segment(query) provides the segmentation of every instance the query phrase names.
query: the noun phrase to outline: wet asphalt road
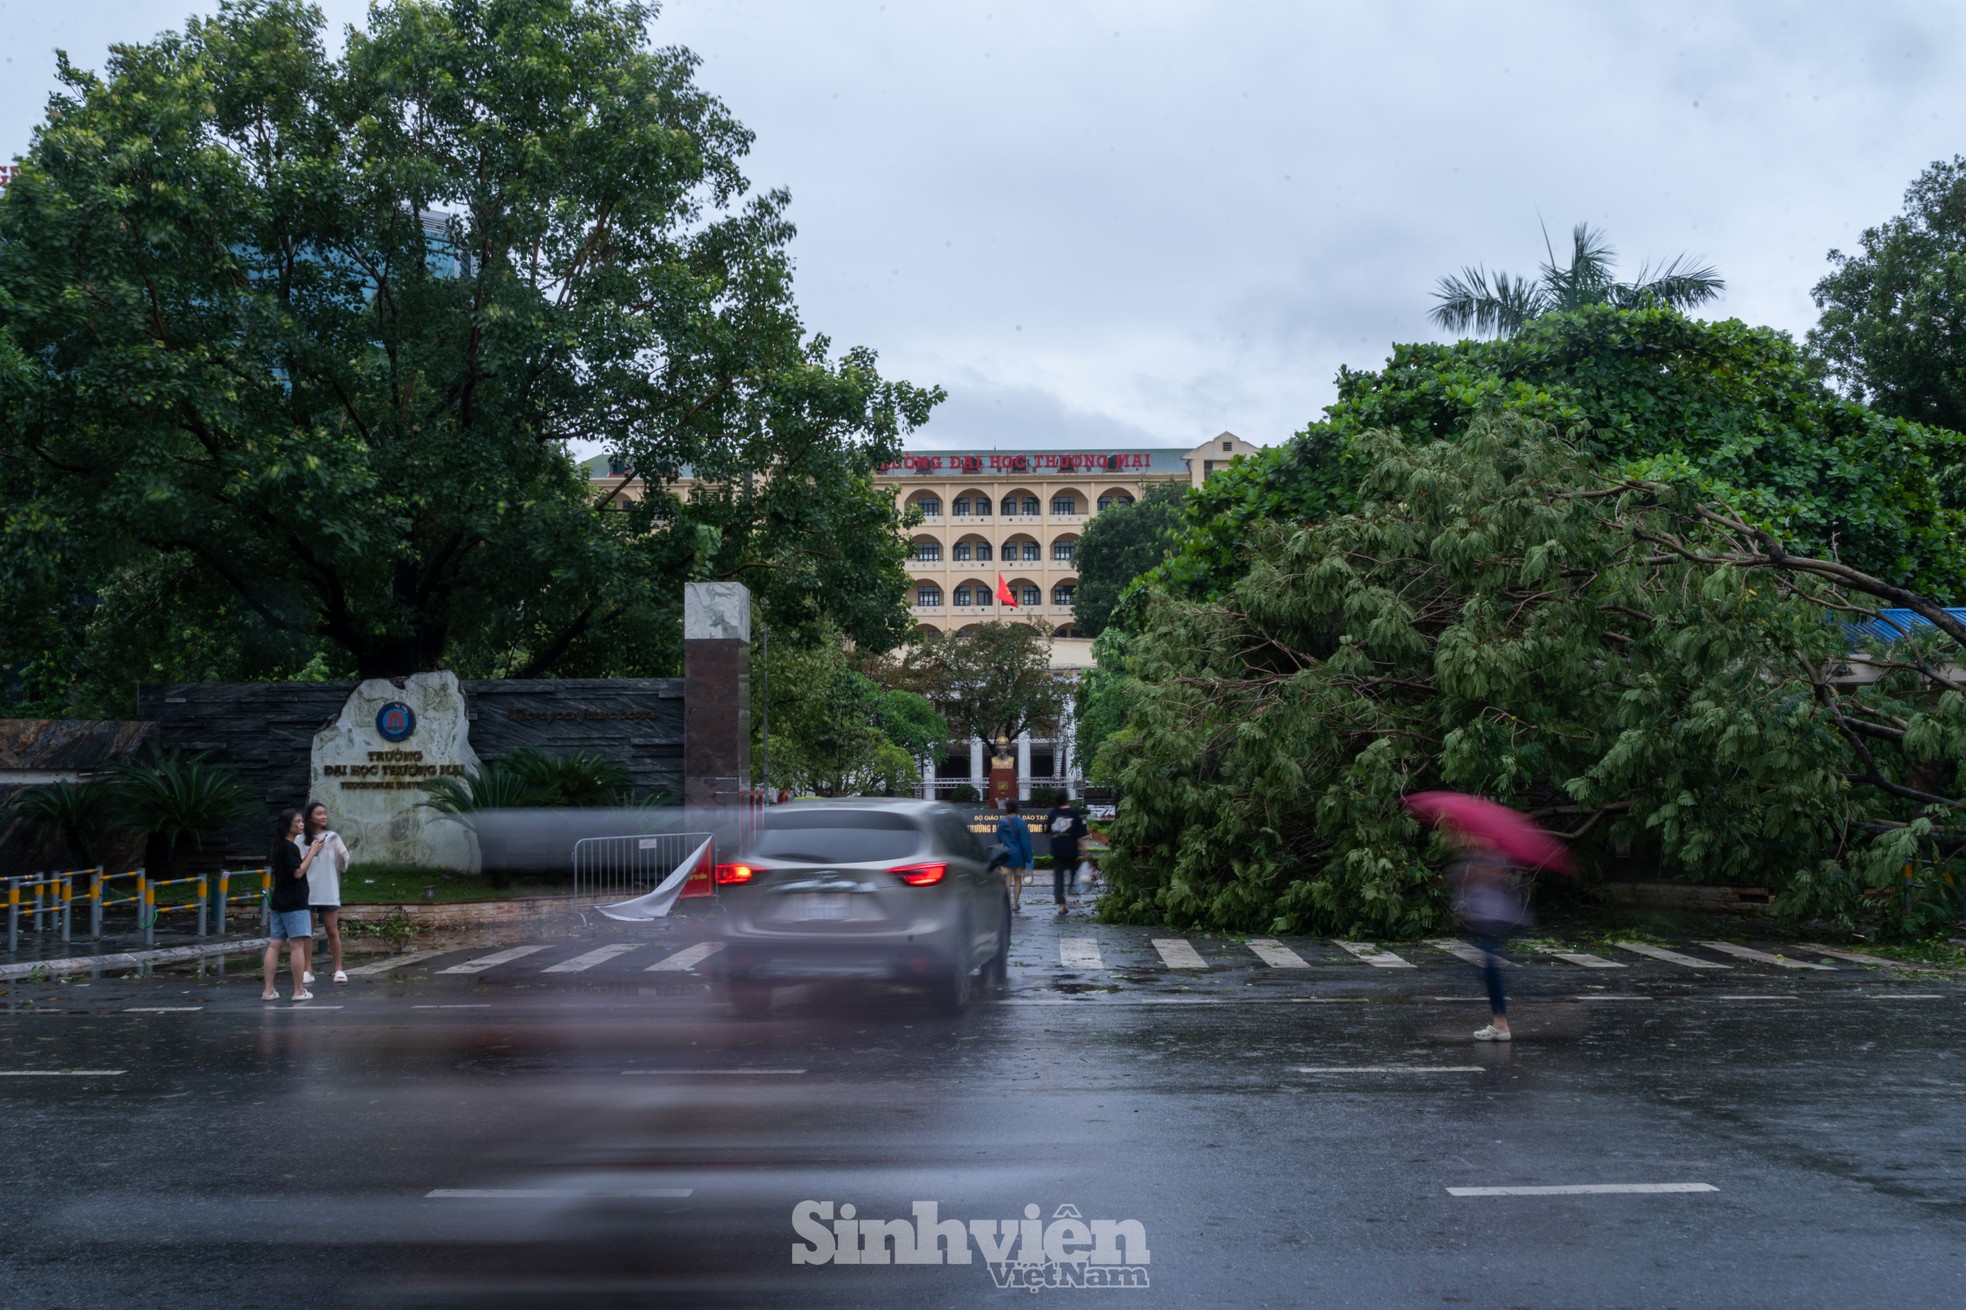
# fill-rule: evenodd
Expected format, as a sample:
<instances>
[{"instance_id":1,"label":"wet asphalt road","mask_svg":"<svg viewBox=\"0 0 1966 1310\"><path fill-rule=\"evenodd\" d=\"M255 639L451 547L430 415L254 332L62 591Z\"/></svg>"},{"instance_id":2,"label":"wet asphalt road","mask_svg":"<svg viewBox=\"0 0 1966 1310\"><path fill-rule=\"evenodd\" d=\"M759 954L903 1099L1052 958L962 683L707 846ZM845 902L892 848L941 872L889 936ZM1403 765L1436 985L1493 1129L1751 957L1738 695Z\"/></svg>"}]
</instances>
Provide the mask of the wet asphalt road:
<instances>
[{"instance_id":1,"label":"wet asphalt road","mask_svg":"<svg viewBox=\"0 0 1966 1310\"><path fill-rule=\"evenodd\" d=\"M462 948L339 987L318 983L313 1005L262 1005L252 969L10 985L0 1000L0 1306L191 1306L288 1301L306 1306L987 1305L1035 1293L1000 1287L982 1248L1018 1240L1028 1204L1065 1252L1103 1223L1111 1256L1149 1286L1098 1292L1102 1304L1334 1306L1957 1306L1966 1295L1966 1085L1959 1052L1966 984L1846 964L1807 972L1747 961L1703 972L1638 958L1617 971L1536 958L1513 971L1519 1041L1504 1048L1468 1041L1483 1012L1471 968L1443 953L1400 948L1418 968L1377 970L1327 943L1291 943L1307 966L1271 969L1234 940L1191 937L1205 968L1168 969L1144 930L1022 919L1009 994L946 1020L902 992L790 989L767 1021L731 1020L692 972L648 969L704 934L687 921L641 935L530 939L543 948L469 974L442 971L496 952ZM865 1220L908 1219L926 1201L969 1264L812 1264ZM1708 1189L1572 1195L1456 1195L1448 1189L1636 1184ZM1065 968L1060 937L1098 941L1105 968ZM612 942L623 951L575 971L546 971ZM1075 1304L1095 1291L1058 1286L1035 1294Z\"/></svg>"}]
</instances>

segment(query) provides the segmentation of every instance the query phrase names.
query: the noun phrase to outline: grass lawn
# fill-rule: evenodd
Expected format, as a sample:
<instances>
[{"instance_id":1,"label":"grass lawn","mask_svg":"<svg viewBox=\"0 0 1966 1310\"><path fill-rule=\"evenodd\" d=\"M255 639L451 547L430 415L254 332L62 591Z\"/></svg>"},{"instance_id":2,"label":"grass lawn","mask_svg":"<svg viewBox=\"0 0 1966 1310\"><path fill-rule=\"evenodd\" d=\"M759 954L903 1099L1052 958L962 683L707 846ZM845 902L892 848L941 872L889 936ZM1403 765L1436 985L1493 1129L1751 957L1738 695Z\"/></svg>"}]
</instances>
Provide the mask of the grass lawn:
<instances>
[{"instance_id":1,"label":"grass lawn","mask_svg":"<svg viewBox=\"0 0 1966 1310\"><path fill-rule=\"evenodd\" d=\"M451 902L569 895L572 890L570 880L546 883L520 880L503 887L494 886L481 876L405 865L381 864L354 864L341 876L342 903L359 904L425 902Z\"/></svg>"}]
</instances>

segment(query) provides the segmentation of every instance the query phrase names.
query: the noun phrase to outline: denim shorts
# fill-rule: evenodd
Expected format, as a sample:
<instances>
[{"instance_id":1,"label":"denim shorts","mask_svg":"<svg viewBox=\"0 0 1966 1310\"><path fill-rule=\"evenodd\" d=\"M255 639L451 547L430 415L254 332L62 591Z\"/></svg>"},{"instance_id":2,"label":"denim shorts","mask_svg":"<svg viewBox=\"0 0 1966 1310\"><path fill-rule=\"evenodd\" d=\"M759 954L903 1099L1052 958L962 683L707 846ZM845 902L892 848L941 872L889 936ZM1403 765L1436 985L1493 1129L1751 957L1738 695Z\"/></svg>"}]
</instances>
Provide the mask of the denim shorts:
<instances>
[{"instance_id":1,"label":"denim shorts","mask_svg":"<svg viewBox=\"0 0 1966 1310\"><path fill-rule=\"evenodd\" d=\"M313 936L310 911L304 909L295 911L271 911L269 936L275 940L299 938L309 938Z\"/></svg>"}]
</instances>

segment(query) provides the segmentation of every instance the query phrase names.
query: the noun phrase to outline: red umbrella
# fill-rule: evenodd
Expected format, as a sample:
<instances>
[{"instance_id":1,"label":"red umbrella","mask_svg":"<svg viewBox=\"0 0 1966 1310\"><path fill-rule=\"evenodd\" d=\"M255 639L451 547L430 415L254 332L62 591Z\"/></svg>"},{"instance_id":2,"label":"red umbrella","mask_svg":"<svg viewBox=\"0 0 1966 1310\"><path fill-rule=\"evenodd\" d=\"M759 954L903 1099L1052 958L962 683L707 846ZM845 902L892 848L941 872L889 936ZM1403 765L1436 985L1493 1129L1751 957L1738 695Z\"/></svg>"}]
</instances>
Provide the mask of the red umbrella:
<instances>
[{"instance_id":1,"label":"red umbrella","mask_svg":"<svg viewBox=\"0 0 1966 1310\"><path fill-rule=\"evenodd\" d=\"M1529 868L1551 868L1567 873L1575 871L1571 855L1562 842L1540 828L1532 819L1516 810L1474 795L1442 791L1414 793L1403 798L1403 804L1419 818L1452 828L1470 840L1488 847Z\"/></svg>"}]
</instances>

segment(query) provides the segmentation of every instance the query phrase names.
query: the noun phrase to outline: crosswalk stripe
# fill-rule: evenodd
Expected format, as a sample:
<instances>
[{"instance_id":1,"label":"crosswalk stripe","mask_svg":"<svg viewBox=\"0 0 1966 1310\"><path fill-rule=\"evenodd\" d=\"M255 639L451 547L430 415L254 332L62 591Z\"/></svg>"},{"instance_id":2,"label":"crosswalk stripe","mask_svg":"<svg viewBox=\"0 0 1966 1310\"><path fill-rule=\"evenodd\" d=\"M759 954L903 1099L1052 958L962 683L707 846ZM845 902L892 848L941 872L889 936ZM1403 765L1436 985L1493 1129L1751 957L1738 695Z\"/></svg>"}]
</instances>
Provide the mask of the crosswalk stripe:
<instances>
[{"instance_id":1,"label":"crosswalk stripe","mask_svg":"<svg viewBox=\"0 0 1966 1310\"><path fill-rule=\"evenodd\" d=\"M475 974L496 966L514 961L528 955L548 949L546 944L512 947L486 956L464 962L438 971L443 974Z\"/></svg>"},{"instance_id":2,"label":"crosswalk stripe","mask_svg":"<svg viewBox=\"0 0 1966 1310\"><path fill-rule=\"evenodd\" d=\"M550 966L541 972L549 974L572 973L584 971L639 948L641 943L616 943L599 948Z\"/></svg>"},{"instance_id":3,"label":"crosswalk stripe","mask_svg":"<svg viewBox=\"0 0 1966 1310\"><path fill-rule=\"evenodd\" d=\"M1269 966L1280 968L1309 968L1308 963L1293 950L1272 939L1251 939L1247 944L1250 950Z\"/></svg>"},{"instance_id":4,"label":"crosswalk stripe","mask_svg":"<svg viewBox=\"0 0 1966 1310\"><path fill-rule=\"evenodd\" d=\"M647 971L688 971L723 947L723 942L704 942L681 950L648 967Z\"/></svg>"},{"instance_id":5,"label":"crosswalk stripe","mask_svg":"<svg viewBox=\"0 0 1966 1310\"><path fill-rule=\"evenodd\" d=\"M1549 955L1581 967L1596 969L1624 968L1628 966L1623 963L1609 960L1591 953L1544 947L1539 949Z\"/></svg>"},{"instance_id":6,"label":"crosswalk stripe","mask_svg":"<svg viewBox=\"0 0 1966 1310\"><path fill-rule=\"evenodd\" d=\"M1832 971L1834 966L1793 959L1730 943L1713 941L1699 941L1698 945L1742 958L1787 968Z\"/></svg>"},{"instance_id":7,"label":"crosswalk stripe","mask_svg":"<svg viewBox=\"0 0 1966 1310\"><path fill-rule=\"evenodd\" d=\"M1179 969L1206 969L1207 964L1195 949L1185 939L1152 939L1152 944L1167 967Z\"/></svg>"},{"instance_id":8,"label":"crosswalk stripe","mask_svg":"<svg viewBox=\"0 0 1966 1310\"><path fill-rule=\"evenodd\" d=\"M1417 967L1394 953L1382 950L1370 943L1358 942L1336 941L1336 945L1369 965L1382 968L1412 968Z\"/></svg>"},{"instance_id":9,"label":"crosswalk stripe","mask_svg":"<svg viewBox=\"0 0 1966 1310\"><path fill-rule=\"evenodd\" d=\"M1811 952L1850 962L1910 971L1927 971L1927 966L1811 943L1803 943L1803 948Z\"/></svg>"},{"instance_id":10,"label":"crosswalk stripe","mask_svg":"<svg viewBox=\"0 0 1966 1310\"><path fill-rule=\"evenodd\" d=\"M1482 951L1472 944L1458 939L1431 939L1426 944L1475 965L1483 965L1485 961ZM1514 962L1498 957L1499 963L1504 967L1514 967Z\"/></svg>"},{"instance_id":11,"label":"crosswalk stripe","mask_svg":"<svg viewBox=\"0 0 1966 1310\"><path fill-rule=\"evenodd\" d=\"M441 948L409 953L390 957L381 961L346 970L351 977L360 976L375 976L398 968L428 960L437 956L452 953L455 948Z\"/></svg>"},{"instance_id":12,"label":"crosswalk stripe","mask_svg":"<svg viewBox=\"0 0 1966 1310\"><path fill-rule=\"evenodd\" d=\"M1620 949L1663 961L1694 969L1728 969L1733 967L1724 963L1700 959L1649 944L1629 941L1621 941L1612 943Z\"/></svg>"},{"instance_id":13,"label":"crosswalk stripe","mask_svg":"<svg viewBox=\"0 0 1966 1310\"><path fill-rule=\"evenodd\" d=\"M1060 965L1065 968L1080 969L1101 969L1105 967L1100 946L1096 940L1089 938L1062 938L1060 942Z\"/></svg>"}]
</instances>

